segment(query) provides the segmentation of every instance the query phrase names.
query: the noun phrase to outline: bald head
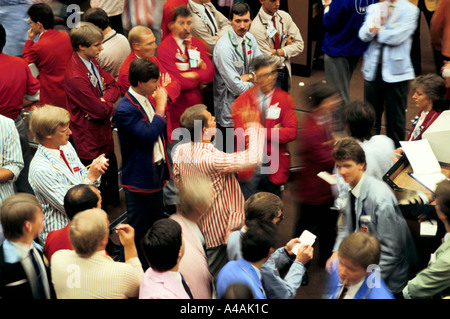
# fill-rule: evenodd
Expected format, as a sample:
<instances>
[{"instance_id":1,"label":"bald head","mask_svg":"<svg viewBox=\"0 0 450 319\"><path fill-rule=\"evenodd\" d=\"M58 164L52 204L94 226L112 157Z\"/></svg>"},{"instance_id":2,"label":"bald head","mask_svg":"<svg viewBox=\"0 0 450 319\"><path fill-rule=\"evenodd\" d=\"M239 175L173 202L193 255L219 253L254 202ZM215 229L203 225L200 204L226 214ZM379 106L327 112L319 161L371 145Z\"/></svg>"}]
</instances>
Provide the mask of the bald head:
<instances>
[{"instance_id":1,"label":"bald head","mask_svg":"<svg viewBox=\"0 0 450 319\"><path fill-rule=\"evenodd\" d=\"M151 29L145 26L134 26L130 31L128 35L128 40L131 48L138 56L143 57L150 58L148 57L154 56L154 52L156 48L156 39Z\"/></svg>"},{"instance_id":2,"label":"bald head","mask_svg":"<svg viewBox=\"0 0 450 319\"><path fill-rule=\"evenodd\" d=\"M69 227L69 232L70 240L77 254L84 258L88 258L97 251L105 249L109 233L109 223L107 214L104 210L97 208L93 208L81 212L75 215Z\"/></svg>"}]
</instances>

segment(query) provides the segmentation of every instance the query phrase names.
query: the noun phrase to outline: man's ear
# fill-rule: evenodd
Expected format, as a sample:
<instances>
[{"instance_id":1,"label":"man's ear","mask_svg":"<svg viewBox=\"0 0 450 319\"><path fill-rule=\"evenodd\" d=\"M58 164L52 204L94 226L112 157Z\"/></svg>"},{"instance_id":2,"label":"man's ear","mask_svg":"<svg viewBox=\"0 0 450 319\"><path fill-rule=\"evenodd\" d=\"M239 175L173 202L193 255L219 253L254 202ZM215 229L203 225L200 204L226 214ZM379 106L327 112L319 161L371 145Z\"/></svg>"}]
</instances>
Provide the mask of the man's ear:
<instances>
[{"instance_id":1,"label":"man's ear","mask_svg":"<svg viewBox=\"0 0 450 319\"><path fill-rule=\"evenodd\" d=\"M137 42L135 42L131 44L131 49L134 51L139 49L139 43Z\"/></svg>"}]
</instances>

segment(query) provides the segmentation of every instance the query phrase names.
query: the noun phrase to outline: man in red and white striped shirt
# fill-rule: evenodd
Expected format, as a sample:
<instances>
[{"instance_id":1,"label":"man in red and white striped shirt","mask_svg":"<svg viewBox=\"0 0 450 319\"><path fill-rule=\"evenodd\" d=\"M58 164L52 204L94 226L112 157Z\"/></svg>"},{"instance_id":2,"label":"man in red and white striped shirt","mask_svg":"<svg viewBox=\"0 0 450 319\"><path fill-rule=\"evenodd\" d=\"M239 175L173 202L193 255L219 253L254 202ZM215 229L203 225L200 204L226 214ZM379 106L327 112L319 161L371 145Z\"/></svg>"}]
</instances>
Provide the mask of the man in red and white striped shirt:
<instances>
[{"instance_id":1,"label":"man in red and white striped shirt","mask_svg":"<svg viewBox=\"0 0 450 319\"><path fill-rule=\"evenodd\" d=\"M173 157L173 177L177 187L188 187L192 176L204 176L211 179L213 187L213 195L210 208L199 221L200 227L204 234L210 270L214 277L227 261L226 250L226 241L231 231L242 224L244 219L244 198L235 173L244 169L255 168L261 164L265 135L261 125L257 122L254 113L248 114L248 125L244 128L249 138L249 147L245 151L234 153L225 153L219 150L211 143L211 139L216 135L216 120L202 103L188 108L182 115L180 119L181 128L187 129L190 135L190 142L179 145L175 150Z\"/></svg>"}]
</instances>

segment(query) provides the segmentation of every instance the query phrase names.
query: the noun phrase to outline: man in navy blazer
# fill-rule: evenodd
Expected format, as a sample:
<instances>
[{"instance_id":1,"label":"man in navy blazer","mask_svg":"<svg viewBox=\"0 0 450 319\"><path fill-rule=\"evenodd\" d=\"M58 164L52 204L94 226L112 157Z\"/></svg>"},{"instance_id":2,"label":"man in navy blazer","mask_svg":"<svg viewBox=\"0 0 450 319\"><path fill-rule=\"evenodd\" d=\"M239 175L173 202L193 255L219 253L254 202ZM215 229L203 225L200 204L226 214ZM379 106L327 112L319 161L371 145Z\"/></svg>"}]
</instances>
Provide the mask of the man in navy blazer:
<instances>
[{"instance_id":1,"label":"man in navy blazer","mask_svg":"<svg viewBox=\"0 0 450 319\"><path fill-rule=\"evenodd\" d=\"M163 188L169 179L170 175L167 159L164 134L167 122L165 115L165 111L167 104L167 94L163 87L159 87L160 72L158 66L153 62L146 59L135 59L130 65L130 70L129 74L130 86L117 107L115 115L115 120L121 148L122 160L122 185L125 191L128 223L135 229L135 239L139 257L145 270L149 267L141 249L140 240L150 228L155 221L165 217L163 202ZM148 96L154 96L154 105L149 101Z\"/></svg>"}]
</instances>

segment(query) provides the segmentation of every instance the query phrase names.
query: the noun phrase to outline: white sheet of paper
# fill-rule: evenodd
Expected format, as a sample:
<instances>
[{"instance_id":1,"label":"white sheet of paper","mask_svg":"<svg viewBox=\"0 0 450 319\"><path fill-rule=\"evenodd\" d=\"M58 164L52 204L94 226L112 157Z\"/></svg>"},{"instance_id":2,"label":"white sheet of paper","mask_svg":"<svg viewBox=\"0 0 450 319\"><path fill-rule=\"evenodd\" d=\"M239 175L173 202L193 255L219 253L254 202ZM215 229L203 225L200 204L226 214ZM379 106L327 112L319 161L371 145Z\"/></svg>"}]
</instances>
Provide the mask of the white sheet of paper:
<instances>
[{"instance_id":1,"label":"white sheet of paper","mask_svg":"<svg viewBox=\"0 0 450 319\"><path fill-rule=\"evenodd\" d=\"M317 176L321 178L327 182L331 185L335 185L337 184L337 180L336 176L332 175L329 173L325 171L323 171L317 174Z\"/></svg>"},{"instance_id":2,"label":"white sheet of paper","mask_svg":"<svg viewBox=\"0 0 450 319\"><path fill-rule=\"evenodd\" d=\"M411 176L431 191L434 192L437 183L445 179L447 177L442 172L441 166L435 156L427 139L421 139L423 140L411 141L408 142L402 141L400 143L404 151L413 170Z\"/></svg>"},{"instance_id":3,"label":"white sheet of paper","mask_svg":"<svg viewBox=\"0 0 450 319\"><path fill-rule=\"evenodd\" d=\"M424 237L433 237L436 235L437 231L438 225L436 220L433 220L429 221L424 221L420 223L420 235Z\"/></svg>"},{"instance_id":4,"label":"white sheet of paper","mask_svg":"<svg viewBox=\"0 0 450 319\"><path fill-rule=\"evenodd\" d=\"M427 174L432 174L441 173L441 167L433 152L429 143L427 139L421 139L423 140L411 141L401 141L400 143L411 165L414 174L418 175Z\"/></svg>"},{"instance_id":5,"label":"white sheet of paper","mask_svg":"<svg viewBox=\"0 0 450 319\"><path fill-rule=\"evenodd\" d=\"M299 250L305 246L307 246L305 245L311 246L314 244L316 237L317 236L313 234L307 230L306 230L299 236L300 243L296 244L293 248L292 251L294 254L298 254Z\"/></svg>"}]
</instances>

